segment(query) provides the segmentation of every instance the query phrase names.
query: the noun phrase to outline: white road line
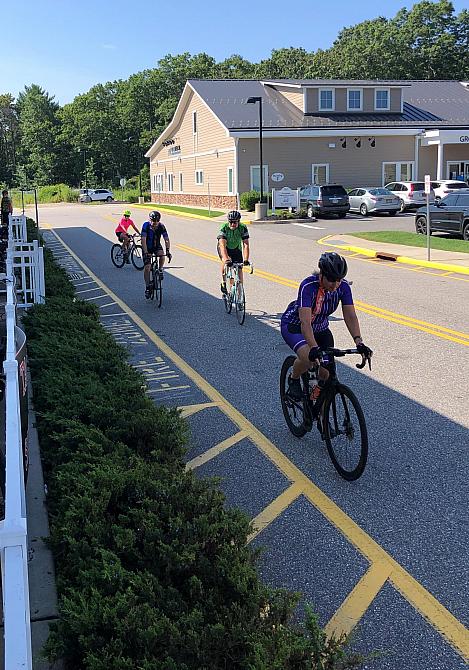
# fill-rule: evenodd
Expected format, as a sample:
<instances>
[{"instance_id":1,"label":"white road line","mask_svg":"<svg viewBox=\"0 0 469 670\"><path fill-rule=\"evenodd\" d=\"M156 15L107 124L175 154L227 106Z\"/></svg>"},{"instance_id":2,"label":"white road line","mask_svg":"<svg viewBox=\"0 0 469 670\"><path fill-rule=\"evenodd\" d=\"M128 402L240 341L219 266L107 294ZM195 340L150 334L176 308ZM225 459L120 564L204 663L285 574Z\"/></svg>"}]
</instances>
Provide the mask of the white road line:
<instances>
[{"instance_id":1,"label":"white road line","mask_svg":"<svg viewBox=\"0 0 469 670\"><path fill-rule=\"evenodd\" d=\"M300 223L293 223L292 225L304 227L319 230L325 230L325 228L323 227L315 226L310 224Z\"/></svg>"}]
</instances>

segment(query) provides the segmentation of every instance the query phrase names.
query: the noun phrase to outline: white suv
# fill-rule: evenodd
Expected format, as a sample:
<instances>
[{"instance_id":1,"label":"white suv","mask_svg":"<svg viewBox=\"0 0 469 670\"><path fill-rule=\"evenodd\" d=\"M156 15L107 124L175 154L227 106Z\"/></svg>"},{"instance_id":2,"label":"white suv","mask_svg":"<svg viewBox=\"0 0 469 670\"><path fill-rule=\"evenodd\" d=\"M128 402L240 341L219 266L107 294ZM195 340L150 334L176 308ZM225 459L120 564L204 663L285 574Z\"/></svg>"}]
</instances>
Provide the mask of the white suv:
<instances>
[{"instance_id":1,"label":"white suv","mask_svg":"<svg viewBox=\"0 0 469 670\"><path fill-rule=\"evenodd\" d=\"M113 192L107 189L82 189L87 192L80 194L79 199L81 202L100 201L104 201L111 202L114 198Z\"/></svg>"},{"instance_id":2,"label":"white suv","mask_svg":"<svg viewBox=\"0 0 469 670\"><path fill-rule=\"evenodd\" d=\"M412 181L408 181L404 182L394 182L386 184L385 187L401 200L400 212L403 212L408 209L416 209L426 204L426 198L424 182ZM430 203L433 203L435 199L435 194L432 188L430 192Z\"/></svg>"},{"instance_id":3,"label":"white suv","mask_svg":"<svg viewBox=\"0 0 469 670\"><path fill-rule=\"evenodd\" d=\"M465 193L469 192L469 185L465 181L453 180L440 180L436 181L432 181L431 185L435 193L435 201L437 202L443 198L447 195L451 193Z\"/></svg>"}]
</instances>

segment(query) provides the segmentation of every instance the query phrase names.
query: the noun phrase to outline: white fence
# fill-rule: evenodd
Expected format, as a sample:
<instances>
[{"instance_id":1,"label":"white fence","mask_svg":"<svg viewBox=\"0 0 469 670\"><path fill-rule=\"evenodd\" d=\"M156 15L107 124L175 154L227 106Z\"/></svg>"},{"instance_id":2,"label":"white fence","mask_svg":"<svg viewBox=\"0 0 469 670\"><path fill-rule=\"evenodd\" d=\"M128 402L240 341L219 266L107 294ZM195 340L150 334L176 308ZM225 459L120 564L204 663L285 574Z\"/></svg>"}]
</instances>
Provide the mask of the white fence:
<instances>
[{"instance_id":1,"label":"white fence","mask_svg":"<svg viewBox=\"0 0 469 670\"><path fill-rule=\"evenodd\" d=\"M26 243L26 217L10 217L9 236L6 265L6 306L6 356L3 365L6 386L5 397L6 424L5 429L5 518L0 523L0 540L5 652L5 669L10 670L32 670L32 660L27 547L27 524L20 405L20 388L17 352L26 342L17 340L17 335L22 333L16 326L16 306L26 307L35 302L44 302L44 278L42 249L36 244Z\"/></svg>"}]
</instances>

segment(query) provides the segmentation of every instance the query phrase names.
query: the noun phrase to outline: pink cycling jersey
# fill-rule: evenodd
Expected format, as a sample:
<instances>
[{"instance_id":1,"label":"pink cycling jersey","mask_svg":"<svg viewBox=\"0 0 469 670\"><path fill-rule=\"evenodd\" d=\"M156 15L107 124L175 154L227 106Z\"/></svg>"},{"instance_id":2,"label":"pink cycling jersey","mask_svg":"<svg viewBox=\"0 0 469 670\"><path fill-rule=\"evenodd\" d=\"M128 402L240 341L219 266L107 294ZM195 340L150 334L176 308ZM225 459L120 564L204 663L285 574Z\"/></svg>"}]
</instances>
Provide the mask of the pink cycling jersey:
<instances>
[{"instance_id":1,"label":"pink cycling jersey","mask_svg":"<svg viewBox=\"0 0 469 670\"><path fill-rule=\"evenodd\" d=\"M133 221L129 218L127 219L123 217L120 222L118 226L116 227L115 232L118 233L120 232L127 233L129 227L134 225Z\"/></svg>"}]
</instances>

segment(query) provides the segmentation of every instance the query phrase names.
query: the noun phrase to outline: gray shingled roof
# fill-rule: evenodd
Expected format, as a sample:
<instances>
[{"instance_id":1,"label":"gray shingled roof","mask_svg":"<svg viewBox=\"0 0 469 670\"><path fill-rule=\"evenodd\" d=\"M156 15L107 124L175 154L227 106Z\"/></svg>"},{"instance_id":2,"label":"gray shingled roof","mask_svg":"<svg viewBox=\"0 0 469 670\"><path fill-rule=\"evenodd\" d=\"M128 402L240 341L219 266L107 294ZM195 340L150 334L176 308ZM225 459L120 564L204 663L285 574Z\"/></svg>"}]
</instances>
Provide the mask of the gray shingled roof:
<instances>
[{"instance_id":1,"label":"gray shingled roof","mask_svg":"<svg viewBox=\"0 0 469 670\"><path fill-rule=\"evenodd\" d=\"M395 127L444 128L469 126L469 89L457 81L401 81L315 80L276 80L270 83L280 85L282 81L286 83L309 85L395 85L403 87L403 113L321 113L305 115L272 86L255 80L190 80L189 83L208 105L224 125L231 130L255 130L258 126L258 105L245 104L248 97L263 95L263 128L272 130L370 127L375 128Z\"/></svg>"}]
</instances>

